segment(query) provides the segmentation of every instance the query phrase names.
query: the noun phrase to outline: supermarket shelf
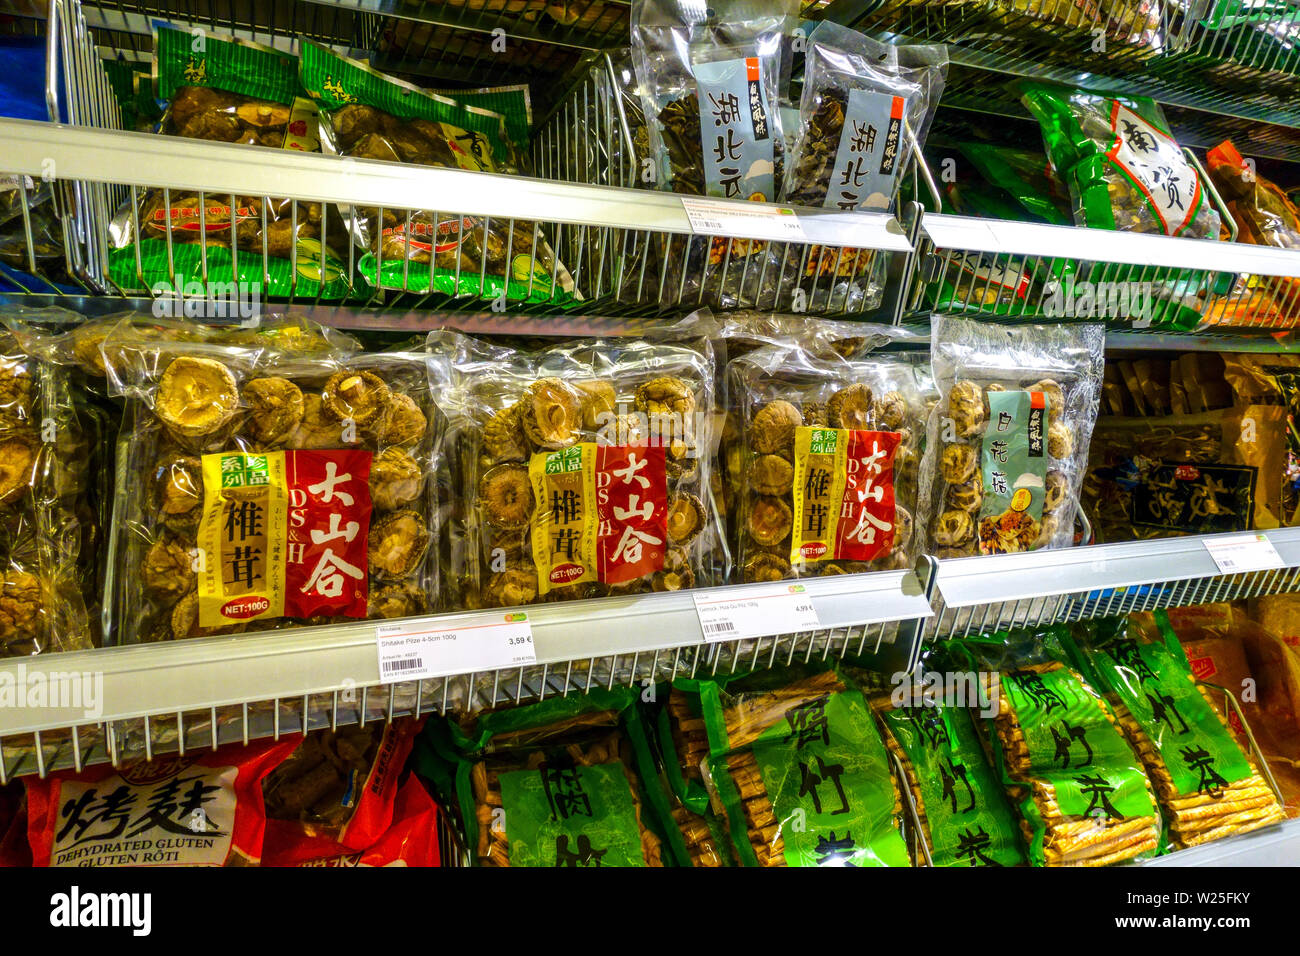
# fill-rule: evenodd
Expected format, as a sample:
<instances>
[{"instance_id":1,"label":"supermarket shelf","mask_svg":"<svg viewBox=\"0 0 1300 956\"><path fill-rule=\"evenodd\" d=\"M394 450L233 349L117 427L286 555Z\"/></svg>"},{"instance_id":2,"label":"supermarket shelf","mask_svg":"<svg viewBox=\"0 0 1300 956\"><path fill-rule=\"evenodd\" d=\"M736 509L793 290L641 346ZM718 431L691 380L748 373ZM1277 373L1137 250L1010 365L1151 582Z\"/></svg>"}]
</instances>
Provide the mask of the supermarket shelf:
<instances>
[{"instance_id":1,"label":"supermarket shelf","mask_svg":"<svg viewBox=\"0 0 1300 956\"><path fill-rule=\"evenodd\" d=\"M1202 846L1182 850L1146 862L1140 865L1152 867L1220 866L1249 867L1279 866L1300 867L1300 819L1291 819L1272 827Z\"/></svg>"},{"instance_id":2,"label":"supermarket shelf","mask_svg":"<svg viewBox=\"0 0 1300 956\"><path fill-rule=\"evenodd\" d=\"M936 560L933 581L937 596L936 617L931 620L927 636L942 639L1007 628L1081 620L1163 608L1208 603L1300 590L1300 528L1286 528L1262 532L1277 550L1284 568L1232 574L1220 572L1205 543L1240 535L1218 535L1155 539L1049 551Z\"/></svg>"},{"instance_id":3,"label":"supermarket shelf","mask_svg":"<svg viewBox=\"0 0 1300 956\"><path fill-rule=\"evenodd\" d=\"M823 627L816 632L706 645L691 593L675 592L527 606L538 664L385 686L379 680L375 621L40 656L0 662L0 687L91 688L75 701L98 701L92 713L85 707L0 707L0 778L176 749L182 736L188 748L355 722L543 697L601 686L628 685L685 674L726 672L785 663L796 658L863 655L888 672L911 669L919 653L919 622L932 612L914 571L824 577L803 582ZM430 623L452 626L465 615L453 614L428 617Z\"/></svg>"}]
</instances>

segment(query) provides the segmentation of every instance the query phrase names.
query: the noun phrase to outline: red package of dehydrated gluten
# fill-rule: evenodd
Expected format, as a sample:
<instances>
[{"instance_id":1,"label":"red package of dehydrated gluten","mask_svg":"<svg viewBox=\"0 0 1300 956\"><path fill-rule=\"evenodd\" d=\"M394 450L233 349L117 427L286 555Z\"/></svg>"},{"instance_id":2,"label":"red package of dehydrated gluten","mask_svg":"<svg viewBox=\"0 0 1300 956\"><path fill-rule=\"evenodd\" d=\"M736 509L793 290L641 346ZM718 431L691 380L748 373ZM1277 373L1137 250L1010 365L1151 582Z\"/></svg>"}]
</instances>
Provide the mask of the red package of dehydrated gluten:
<instances>
[{"instance_id":1,"label":"red package of dehydrated gluten","mask_svg":"<svg viewBox=\"0 0 1300 956\"><path fill-rule=\"evenodd\" d=\"M401 776L416 735L423 726L423 720L400 719L390 724L379 723L314 732L266 778L263 787L267 819L262 866L291 866L309 860L337 856L364 850L375 844L393 824Z\"/></svg>"},{"instance_id":2,"label":"red package of dehydrated gluten","mask_svg":"<svg viewBox=\"0 0 1300 956\"><path fill-rule=\"evenodd\" d=\"M28 835L34 866L123 867L154 866L256 866L262 854L265 822L261 780L298 746L301 736L292 737L180 757L172 756L128 764L119 769L108 765L92 767L78 774L62 773L27 781Z\"/></svg>"},{"instance_id":3,"label":"red package of dehydrated gluten","mask_svg":"<svg viewBox=\"0 0 1300 956\"><path fill-rule=\"evenodd\" d=\"M437 833L437 805L414 776L410 776L400 788L393 809L393 822L374 844L363 851L334 853L302 859L294 865L318 867L379 867L383 866L434 867L441 865Z\"/></svg>"}]
</instances>

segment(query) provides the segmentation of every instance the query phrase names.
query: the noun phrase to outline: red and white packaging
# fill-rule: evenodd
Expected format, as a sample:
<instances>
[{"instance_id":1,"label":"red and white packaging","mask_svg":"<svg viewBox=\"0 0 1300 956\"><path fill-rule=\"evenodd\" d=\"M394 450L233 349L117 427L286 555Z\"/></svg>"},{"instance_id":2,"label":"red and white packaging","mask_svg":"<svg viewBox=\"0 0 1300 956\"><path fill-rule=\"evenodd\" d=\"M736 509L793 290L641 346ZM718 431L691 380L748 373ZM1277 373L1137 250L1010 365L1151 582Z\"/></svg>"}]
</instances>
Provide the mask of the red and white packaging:
<instances>
[{"instance_id":1,"label":"red and white packaging","mask_svg":"<svg viewBox=\"0 0 1300 956\"><path fill-rule=\"evenodd\" d=\"M438 806L413 774L400 787L393 808L392 824L373 845L364 850L299 859L294 865L320 867L438 867L440 862L437 828Z\"/></svg>"}]
</instances>

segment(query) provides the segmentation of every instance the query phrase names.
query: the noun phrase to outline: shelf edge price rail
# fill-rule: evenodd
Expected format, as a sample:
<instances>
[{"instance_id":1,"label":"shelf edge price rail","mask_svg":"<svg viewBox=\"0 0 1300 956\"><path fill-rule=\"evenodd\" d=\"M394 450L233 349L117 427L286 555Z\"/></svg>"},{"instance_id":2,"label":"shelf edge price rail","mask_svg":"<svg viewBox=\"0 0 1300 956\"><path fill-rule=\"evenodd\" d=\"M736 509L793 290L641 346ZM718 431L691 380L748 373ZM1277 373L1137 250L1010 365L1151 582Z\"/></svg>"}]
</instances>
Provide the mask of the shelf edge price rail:
<instances>
[{"instance_id":1,"label":"shelf edge price rail","mask_svg":"<svg viewBox=\"0 0 1300 956\"><path fill-rule=\"evenodd\" d=\"M453 620L434 618L412 619L377 625L376 638L380 679L384 684L469 673L479 673L537 663L531 623L524 611L512 611L467 615Z\"/></svg>"},{"instance_id":2,"label":"shelf edge price rail","mask_svg":"<svg viewBox=\"0 0 1300 956\"><path fill-rule=\"evenodd\" d=\"M715 589L694 592L693 597L705 642L715 642L782 635L819 630L821 624L811 596L803 585L779 581L771 585Z\"/></svg>"}]
</instances>

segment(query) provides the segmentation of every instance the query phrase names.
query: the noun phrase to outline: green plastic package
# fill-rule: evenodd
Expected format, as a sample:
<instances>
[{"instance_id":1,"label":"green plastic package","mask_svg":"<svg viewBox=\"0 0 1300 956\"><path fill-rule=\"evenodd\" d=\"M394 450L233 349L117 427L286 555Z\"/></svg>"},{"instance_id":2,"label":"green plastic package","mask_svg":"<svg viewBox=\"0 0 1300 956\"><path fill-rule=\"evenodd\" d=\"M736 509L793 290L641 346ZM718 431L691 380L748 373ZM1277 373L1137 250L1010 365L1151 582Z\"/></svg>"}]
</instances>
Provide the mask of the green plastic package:
<instances>
[{"instance_id":1,"label":"green plastic package","mask_svg":"<svg viewBox=\"0 0 1300 956\"><path fill-rule=\"evenodd\" d=\"M1158 850L1160 828L1154 796L1140 762L1119 730L1106 703L1078 673L1064 664L1066 630L1059 626L1037 631L1011 632L955 642L954 653L966 655L969 668L983 671L987 699L997 702L997 716L982 720L998 772L1020 814L1031 863L1038 866L1100 866L1152 855Z\"/></svg>"},{"instance_id":2,"label":"green plastic package","mask_svg":"<svg viewBox=\"0 0 1300 956\"><path fill-rule=\"evenodd\" d=\"M1047 159L1043 154L1001 145L976 142L961 142L957 147L987 183L1004 191L1012 197L1022 211L1020 215L1001 217L1041 222L1056 225L1071 225L1072 221L1067 201L1058 192L1060 187L1051 173Z\"/></svg>"},{"instance_id":3,"label":"green plastic package","mask_svg":"<svg viewBox=\"0 0 1300 956\"><path fill-rule=\"evenodd\" d=\"M356 242L367 250L358 263L358 272L380 288L563 306L575 301L573 279L552 253L534 222L490 220L449 208L410 212L399 209L357 208L347 212ZM301 84L323 111L322 137L327 151L358 158L494 173L513 170L513 155L503 116L479 106L467 105L384 75L318 44L304 43L300 63Z\"/></svg>"},{"instance_id":4,"label":"green plastic package","mask_svg":"<svg viewBox=\"0 0 1300 956\"><path fill-rule=\"evenodd\" d=\"M196 192L149 189L135 209L129 204L117 212L111 232L114 246L109 253L109 278L125 291L192 297L215 294L214 284L238 282L241 295L339 299L352 289L346 269L347 236L341 219L323 204L272 197L235 196ZM154 75L160 97L169 102L160 133L272 149L319 151L317 109L299 91L296 60L288 54L241 39L160 26L155 31Z\"/></svg>"},{"instance_id":5,"label":"green plastic package","mask_svg":"<svg viewBox=\"0 0 1300 956\"><path fill-rule=\"evenodd\" d=\"M476 865L564 867L663 866L679 861L685 853L677 830L662 824L668 815L666 797L658 782L636 704L639 689L594 690L586 694L552 698L534 704L484 713L459 723L452 720L430 721L417 756L417 768L443 793L453 792L462 817L468 848Z\"/></svg>"},{"instance_id":6,"label":"green plastic package","mask_svg":"<svg viewBox=\"0 0 1300 956\"><path fill-rule=\"evenodd\" d=\"M1274 792L1208 701L1194 677L1186 653L1169 626L1167 613L1158 610L1155 615L1160 640L1146 640L1128 618L1111 619L1077 626L1068 645L1079 666L1109 698L1120 725L1136 753L1142 758L1160 801L1168 846L1178 849L1245 832L1281 820L1285 816Z\"/></svg>"},{"instance_id":7,"label":"green plastic package","mask_svg":"<svg viewBox=\"0 0 1300 956\"><path fill-rule=\"evenodd\" d=\"M983 750L969 710L940 700L925 700L923 688L914 686L908 695L901 686L892 694L873 698L873 703L886 729L885 745L902 760L935 866L1015 866L1027 863L1016 823L1001 786Z\"/></svg>"},{"instance_id":8,"label":"green plastic package","mask_svg":"<svg viewBox=\"0 0 1300 956\"><path fill-rule=\"evenodd\" d=\"M789 674L768 672L725 686L709 681L698 682L698 695L708 737L708 785L727 816L732 845L742 866L910 866L910 860L900 829L901 801L891 764L870 707L862 693L832 670L792 680Z\"/></svg>"}]
</instances>

